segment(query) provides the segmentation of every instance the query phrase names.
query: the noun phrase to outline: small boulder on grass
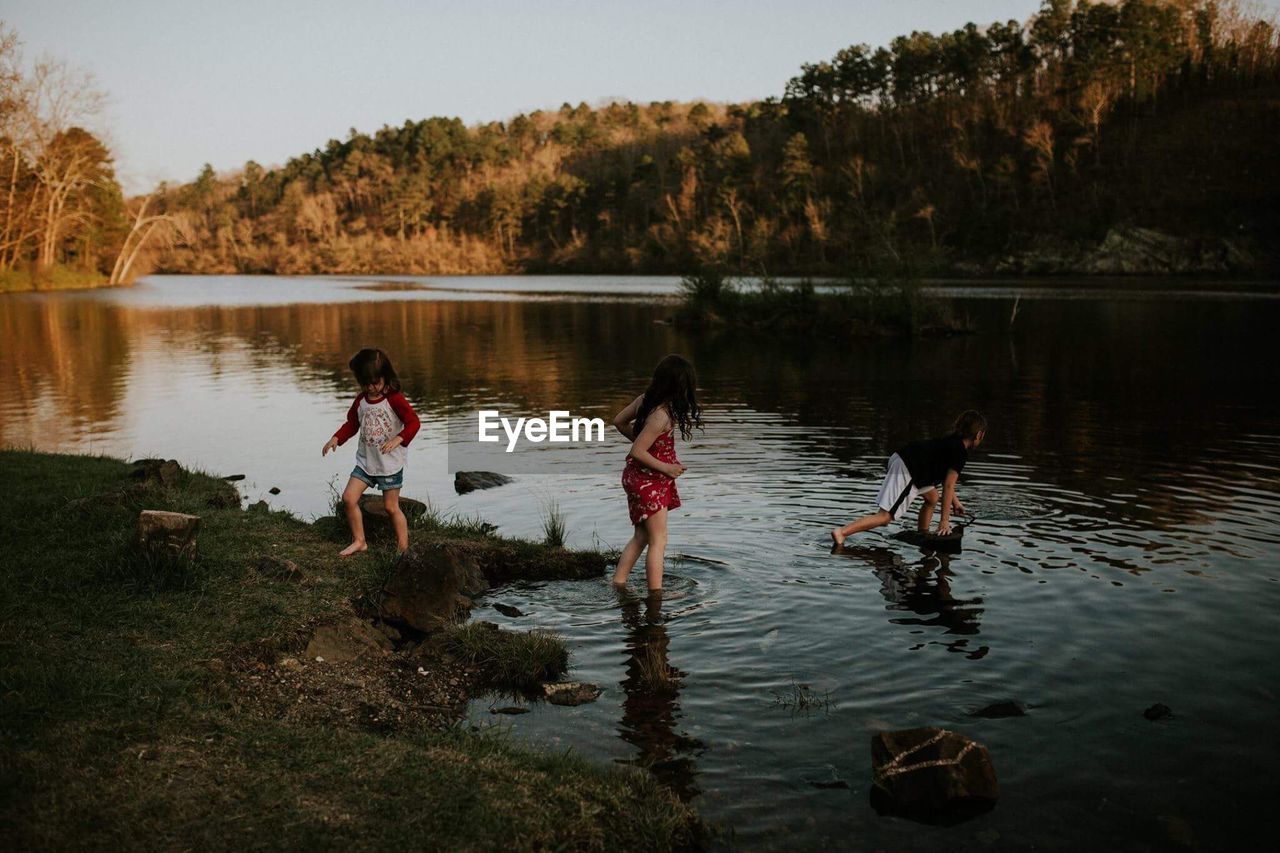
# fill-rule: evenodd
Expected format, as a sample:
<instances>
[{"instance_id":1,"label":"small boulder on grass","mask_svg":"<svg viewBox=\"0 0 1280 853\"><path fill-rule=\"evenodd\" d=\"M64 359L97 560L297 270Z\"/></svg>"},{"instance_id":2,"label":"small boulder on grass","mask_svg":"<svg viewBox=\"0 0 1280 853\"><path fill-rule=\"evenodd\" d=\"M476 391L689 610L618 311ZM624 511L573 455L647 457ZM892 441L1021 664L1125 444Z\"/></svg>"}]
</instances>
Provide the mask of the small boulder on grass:
<instances>
[{"instance_id":1,"label":"small boulder on grass","mask_svg":"<svg viewBox=\"0 0 1280 853\"><path fill-rule=\"evenodd\" d=\"M274 579L293 581L301 580L303 573L299 566L290 560L267 555L263 555L256 565L256 569L259 574Z\"/></svg>"},{"instance_id":2,"label":"small boulder on grass","mask_svg":"<svg viewBox=\"0 0 1280 853\"><path fill-rule=\"evenodd\" d=\"M487 589L488 583L473 556L463 549L450 544L429 540L414 543L397 562L383 589L381 615L383 619L405 624L419 631L430 633L456 623L468 611L470 598Z\"/></svg>"},{"instance_id":3,"label":"small boulder on grass","mask_svg":"<svg viewBox=\"0 0 1280 853\"><path fill-rule=\"evenodd\" d=\"M189 563L196 558L197 536L201 519L197 516L180 513L154 510L142 510L137 521L134 540L135 549L145 554Z\"/></svg>"},{"instance_id":4,"label":"small boulder on grass","mask_svg":"<svg viewBox=\"0 0 1280 853\"><path fill-rule=\"evenodd\" d=\"M393 536L393 527L381 496L367 494L361 497L360 505L367 534L371 536ZM424 515L428 506L423 502L408 498L400 497L399 506L409 523Z\"/></svg>"},{"instance_id":5,"label":"small boulder on grass","mask_svg":"<svg viewBox=\"0 0 1280 853\"><path fill-rule=\"evenodd\" d=\"M340 622L320 627L316 629L305 651L305 659L315 661L319 658L326 662L347 662L376 657L383 657L394 648L389 638L359 618L351 617Z\"/></svg>"},{"instance_id":6,"label":"small boulder on grass","mask_svg":"<svg viewBox=\"0 0 1280 853\"><path fill-rule=\"evenodd\" d=\"M908 730L879 732L872 737L873 790L871 794L872 804L879 813L896 814L926 823L949 824L958 822L994 808L999 792L995 771L988 752L984 746L962 735L945 729L928 727Z\"/></svg>"}]
</instances>

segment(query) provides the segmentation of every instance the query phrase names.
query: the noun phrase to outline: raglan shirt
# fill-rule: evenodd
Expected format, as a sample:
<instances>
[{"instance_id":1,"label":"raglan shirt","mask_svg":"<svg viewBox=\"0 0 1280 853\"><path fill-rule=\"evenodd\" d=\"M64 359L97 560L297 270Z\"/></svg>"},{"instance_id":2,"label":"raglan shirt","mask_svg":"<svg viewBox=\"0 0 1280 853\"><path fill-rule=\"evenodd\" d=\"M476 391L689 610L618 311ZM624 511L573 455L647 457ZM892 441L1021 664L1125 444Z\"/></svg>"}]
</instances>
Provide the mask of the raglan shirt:
<instances>
[{"instance_id":1,"label":"raglan shirt","mask_svg":"<svg viewBox=\"0 0 1280 853\"><path fill-rule=\"evenodd\" d=\"M912 484L918 489L924 489L942 484L949 470L961 472L967 460L967 452L962 438L957 432L947 436L909 443L897 451L897 455L903 460L912 478Z\"/></svg>"},{"instance_id":2,"label":"raglan shirt","mask_svg":"<svg viewBox=\"0 0 1280 853\"><path fill-rule=\"evenodd\" d=\"M355 400L349 410L346 421L335 434L340 446L358 433L360 438L356 454L356 464L368 474L374 476L388 476L396 473L404 468L407 457L407 447L420 428L420 421L402 392L393 392L371 401L363 391ZM396 435L401 437L403 443L388 454L380 450L381 445Z\"/></svg>"}]
</instances>

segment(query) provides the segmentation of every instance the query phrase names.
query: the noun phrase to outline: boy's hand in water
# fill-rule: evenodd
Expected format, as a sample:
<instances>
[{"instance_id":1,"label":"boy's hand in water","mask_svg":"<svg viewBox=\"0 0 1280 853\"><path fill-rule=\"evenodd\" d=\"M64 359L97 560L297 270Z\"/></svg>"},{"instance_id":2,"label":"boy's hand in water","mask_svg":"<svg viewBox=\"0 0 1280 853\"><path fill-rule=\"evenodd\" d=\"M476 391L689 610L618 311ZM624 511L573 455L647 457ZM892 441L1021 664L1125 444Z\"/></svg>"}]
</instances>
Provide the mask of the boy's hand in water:
<instances>
[{"instance_id":1,"label":"boy's hand in water","mask_svg":"<svg viewBox=\"0 0 1280 853\"><path fill-rule=\"evenodd\" d=\"M380 447L380 452L384 453L388 453L400 446L404 442L400 435L396 435L382 444Z\"/></svg>"},{"instance_id":2,"label":"boy's hand in water","mask_svg":"<svg viewBox=\"0 0 1280 853\"><path fill-rule=\"evenodd\" d=\"M677 478L683 474L687 470L686 467L681 464L667 464L664 468L663 472L673 479Z\"/></svg>"},{"instance_id":3,"label":"boy's hand in water","mask_svg":"<svg viewBox=\"0 0 1280 853\"><path fill-rule=\"evenodd\" d=\"M953 531L950 522L949 522L940 523L938 529L938 536L947 536Z\"/></svg>"},{"instance_id":4,"label":"boy's hand in water","mask_svg":"<svg viewBox=\"0 0 1280 853\"><path fill-rule=\"evenodd\" d=\"M953 505L955 512L962 515L966 515L967 511L964 505L957 496L953 501Z\"/></svg>"},{"instance_id":5,"label":"boy's hand in water","mask_svg":"<svg viewBox=\"0 0 1280 853\"><path fill-rule=\"evenodd\" d=\"M336 436L330 438L323 447L322 452L322 457L326 456L328 452L335 450L338 445Z\"/></svg>"}]
</instances>

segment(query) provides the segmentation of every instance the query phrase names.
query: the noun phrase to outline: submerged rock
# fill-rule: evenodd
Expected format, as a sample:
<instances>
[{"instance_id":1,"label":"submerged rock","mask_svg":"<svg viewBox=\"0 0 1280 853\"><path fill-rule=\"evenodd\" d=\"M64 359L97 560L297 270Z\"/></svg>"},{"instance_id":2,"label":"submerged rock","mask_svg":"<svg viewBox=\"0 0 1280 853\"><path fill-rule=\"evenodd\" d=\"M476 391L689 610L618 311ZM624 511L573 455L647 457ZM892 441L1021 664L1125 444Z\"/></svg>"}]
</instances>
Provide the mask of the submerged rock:
<instances>
[{"instance_id":1,"label":"submerged rock","mask_svg":"<svg viewBox=\"0 0 1280 853\"><path fill-rule=\"evenodd\" d=\"M1162 703L1156 703L1144 711L1144 717L1150 721L1156 721L1172 715L1172 709Z\"/></svg>"},{"instance_id":2,"label":"submerged rock","mask_svg":"<svg viewBox=\"0 0 1280 853\"><path fill-rule=\"evenodd\" d=\"M181 513L143 509L137 520L134 542L136 548L144 552L189 562L195 559L197 546L197 535L201 521L200 517Z\"/></svg>"},{"instance_id":3,"label":"submerged rock","mask_svg":"<svg viewBox=\"0 0 1280 853\"><path fill-rule=\"evenodd\" d=\"M593 684L578 682L557 682L542 684L544 695L549 703L562 706L575 706L594 701L601 695L603 689Z\"/></svg>"},{"instance_id":4,"label":"submerged rock","mask_svg":"<svg viewBox=\"0 0 1280 853\"><path fill-rule=\"evenodd\" d=\"M972 717L993 718L1019 717L1026 715L1026 705L1016 700L1007 700L994 703L970 714Z\"/></svg>"},{"instance_id":5,"label":"submerged rock","mask_svg":"<svg viewBox=\"0 0 1280 853\"><path fill-rule=\"evenodd\" d=\"M509 706L502 707L490 708L490 714L513 715L519 715L529 713L530 709L525 707Z\"/></svg>"},{"instance_id":6,"label":"submerged rock","mask_svg":"<svg viewBox=\"0 0 1280 853\"><path fill-rule=\"evenodd\" d=\"M460 471L455 474L454 488L457 494L465 494L472 491L493 488L512 482L512 478L498 473L479 471Z\"/></svg>"},{"instance_id":7,"label":"submerged rock","mask_svg":"<svg viewBox=\"0 0 1280 853\"><path fill-rule=\"evenodd\" d=\"M507 605L502 603L496 603L492 606L501 614L508 617L515 618L521 617L525 615L521 610L514 606Z\"/></svg>"},{"instance_id":8,"label":"submerged rock","mask_svg":"<svg viewBox=\"0 0 1280 853\"><path fill-rule=\"evenodd\" d=\"M895 814L929 823L955 823L991 809L998 798L998 782L987 748L960 734L944 729L928 727L901 731L879 732L872 737L873 786L871 800L878 812Z\"/></svg>"},{"instance_id":9,"label":"submerged rock","mask_svg":"<svg viewBox=\"0 0 1280 853\"><path fill-rule=\"evenodd\" d=\"M808 784L813 787L819 789L849 789L849 785L846 781L839 779L833 779L831 780L808 780Z\"/></svg>"}]
</instances>

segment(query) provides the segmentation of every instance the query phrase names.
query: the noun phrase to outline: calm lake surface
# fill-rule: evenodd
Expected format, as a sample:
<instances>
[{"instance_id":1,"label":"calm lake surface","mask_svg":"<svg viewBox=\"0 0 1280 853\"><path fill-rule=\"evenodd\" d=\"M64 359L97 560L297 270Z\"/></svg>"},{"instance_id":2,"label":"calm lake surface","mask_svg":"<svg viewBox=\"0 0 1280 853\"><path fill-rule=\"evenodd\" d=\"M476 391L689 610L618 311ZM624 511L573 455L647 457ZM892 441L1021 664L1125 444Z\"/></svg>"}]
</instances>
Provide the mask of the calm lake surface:
<instances>
[{"instance_id":1,"label":"calm lake surface","mask_svg":"<svg viewBox=\"0 0 1280 853\"><path fill-rule=\"evenodd\" d=\"M958 339L848 342L672 328L673 278L352 278L152 277L125 291L0 296L0 444L131 457L164 456L219 474L245 474L243 493L308 518L328 513L331 480L340 487L353 464L350 445L322 461L319 453L356 391L344 364L359 346L378 345L390 352L425 428L411 449L404 493L447 511L484 516L508 535L540 538L543 509L554 498L569 520L569 545L623 545L631 530L619 479L626 441L593 451L599 464L566 476L528 475L503 488L456 497L447 467L447 419L486 404L516 415L559 409L608 418L642 389L657 358L678 350L698 365L707 430L677 449L689 470L679 483L685 506L672 514L667 598L657 613L599 581L506 587L478 603L474 618L562 632L572 647L572 676L604 687L598 703L495 718L486 699L472 704L470 718L536 744L649 768L724 830L719 844L742 848L979 849L1217 849L1258 821L1277 792L1280 575L1280 371L1273 347L1280 314L1274 288L1231 293L1210 285L965 285L940 288L978 332ZM990 436L965 469L959 494L978 515L959 556L933 556L877 532L853 539L847 554L831 555L826 530L871 508L887 454L904 441L944 431L958 411L973 406L989 415ZM927 725L955 728L989 746L1003 792L994 812L949 829L878 816L869 804L871 732ZM674 689L657 695L642 688L638 660L655 654L676 670ZM986 720L969 713L1010 697L1031 706L1026 718ZM778 703L802 684L825 705L797 710ZM1174 716L1152 723L1141 712L1162 701ZM493 604L515 605L527 615L509 620ZM849 789L819 789L810 783L838 779Z\"/></svg>"}]
</instances>

